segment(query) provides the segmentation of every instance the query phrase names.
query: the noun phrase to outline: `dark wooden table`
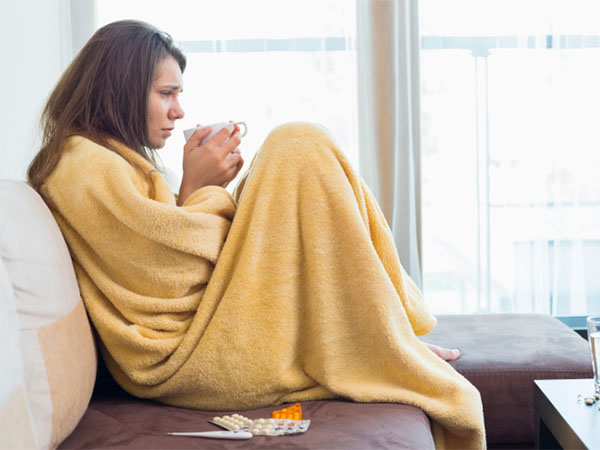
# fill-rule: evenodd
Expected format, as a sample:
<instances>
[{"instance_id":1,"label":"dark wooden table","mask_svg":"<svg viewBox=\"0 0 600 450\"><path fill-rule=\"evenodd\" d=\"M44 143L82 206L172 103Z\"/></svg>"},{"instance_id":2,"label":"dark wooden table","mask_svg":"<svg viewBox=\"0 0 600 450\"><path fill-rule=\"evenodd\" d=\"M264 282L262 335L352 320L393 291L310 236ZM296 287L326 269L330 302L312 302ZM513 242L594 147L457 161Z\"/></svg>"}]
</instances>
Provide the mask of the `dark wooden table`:
<instances>
[{"instance_id":1,"label":"dark wooden table","mask_svg":"<svg viewBox=\"0 0 600 450\"><path fill-rule=\"evenodd\" d=\"M589 406L582 400L586 397L593 397L594 388L592 379L563 379L559 380L534 380L534 405L536 418L535 443L537 449L552 449L556 448L571 449L600 449L600 401L596 401L593 405ZM583 397L580 404L577 400L578 394Z\"/></svg>"}]
</instances>

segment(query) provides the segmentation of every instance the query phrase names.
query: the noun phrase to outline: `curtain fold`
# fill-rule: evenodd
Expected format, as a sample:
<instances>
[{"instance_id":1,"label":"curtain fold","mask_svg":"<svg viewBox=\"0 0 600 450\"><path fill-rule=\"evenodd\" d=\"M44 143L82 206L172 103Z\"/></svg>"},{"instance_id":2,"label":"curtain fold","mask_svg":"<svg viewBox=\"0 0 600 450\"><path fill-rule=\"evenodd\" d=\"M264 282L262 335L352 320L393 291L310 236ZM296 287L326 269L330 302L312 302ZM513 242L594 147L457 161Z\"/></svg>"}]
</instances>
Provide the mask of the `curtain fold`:
<instances>
[{"instance_id":1,"label":"curtain fold","mask_svg":"<svg viewBox=\"0 0 600 450\"><path fill-rule=\"evenodd\" d=\"M61 40L61 59L63 70L66 69L76 55L90 38L96 29L97 23L97 0L60 0L60 18Z\"/></svg>"},{"instance_id":2,"label":"curtain fold","mask_svg":"<svg viewBox=\"0 0 600 450\"><path fill-rule=\"evenodd\" d=\"M361 174L374 193L391 228L402 263L417 285L422 288L421 265L420 147L419 96L419 40L417 0L357 0L357 39L359 146L359 165Z\"/></svg>"}]
</instances>

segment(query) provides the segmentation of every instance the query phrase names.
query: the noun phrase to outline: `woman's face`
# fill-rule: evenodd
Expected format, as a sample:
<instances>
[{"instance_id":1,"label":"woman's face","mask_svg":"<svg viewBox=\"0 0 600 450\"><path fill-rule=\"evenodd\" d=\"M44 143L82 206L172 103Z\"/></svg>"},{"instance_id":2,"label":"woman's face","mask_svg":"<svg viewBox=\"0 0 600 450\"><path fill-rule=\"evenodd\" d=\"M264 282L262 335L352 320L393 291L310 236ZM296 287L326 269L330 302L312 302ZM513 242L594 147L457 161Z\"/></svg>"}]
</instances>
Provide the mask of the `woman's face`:
<instances>
[{"instance_id":1,"label":"woman's face","mask_svg":"<svg viewBox=\"0 0 600 450\"><path fill-rule=\"evenodd\" d=\"M184 117L184 112L179 103L179 95L182 91L183 87L182 73L176 60L171 55L158 64L155 77L152 84L148 99L147 124L147 134L150 146L156 149L164 147L167 138L170 137L174 127L175 121Z\"/></svg>"}]
</instances>

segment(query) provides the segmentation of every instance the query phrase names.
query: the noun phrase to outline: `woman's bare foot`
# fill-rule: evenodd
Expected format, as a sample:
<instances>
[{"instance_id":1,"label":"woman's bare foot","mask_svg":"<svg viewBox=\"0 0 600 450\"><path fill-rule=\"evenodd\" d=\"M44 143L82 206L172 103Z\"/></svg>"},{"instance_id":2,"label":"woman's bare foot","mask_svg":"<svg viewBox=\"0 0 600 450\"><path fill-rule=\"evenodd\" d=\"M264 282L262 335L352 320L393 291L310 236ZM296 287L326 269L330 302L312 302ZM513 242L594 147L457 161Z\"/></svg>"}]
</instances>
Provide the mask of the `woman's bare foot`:
<instances>
[{"instance_id":1,"label":"woman's bare foot","mask_svg":"<svg viewBox=\"0 0 600 450\"><path fill-rule=\"evenodd\" d=\"M446 361L454 361L460 357L460 351L457 349L449 349L435 345L426 343L424 344L434 353L441 358Z\"/></svg>"}]
</instances>

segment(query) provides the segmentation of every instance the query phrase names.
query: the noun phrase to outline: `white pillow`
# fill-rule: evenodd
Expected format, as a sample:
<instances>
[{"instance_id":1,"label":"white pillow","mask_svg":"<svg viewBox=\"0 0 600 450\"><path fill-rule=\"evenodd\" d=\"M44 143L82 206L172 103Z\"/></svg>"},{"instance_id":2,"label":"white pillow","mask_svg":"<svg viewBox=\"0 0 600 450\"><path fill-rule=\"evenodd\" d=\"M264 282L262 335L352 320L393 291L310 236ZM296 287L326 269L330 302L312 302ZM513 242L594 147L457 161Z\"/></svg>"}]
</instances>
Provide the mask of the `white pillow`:
<instances>
[{"instance_id":1,"label":"white pillow","mask_svg":"<svg viewBox=\"0 0 600 450\"><path fill-rule=\"evenodd\" d=\"M24 409L11 403L11 396L0 395L0 410L3 417L8 417L7 430L9 439L20 432L17 424L28 422L32 427L36 448L55 448L72 432L87 408L96 378L97 354L91 329L80 295L68 249L56 222L40 196L23 181L0 180L0 255L5 275L0 278L0 292L12 292L12 297L1 295L0 300L3 304L0 311L16 309L15 327L18 325L21 363L14 352L9 356L12 360L1 362L18 367L22 363L22 396L31 415L29 423L26 419ZM18 368L6 383L2 382L2 392L18 389ZM0 328L8 341L13 342L15 337Z\"/></svg>"}]
</instances>

